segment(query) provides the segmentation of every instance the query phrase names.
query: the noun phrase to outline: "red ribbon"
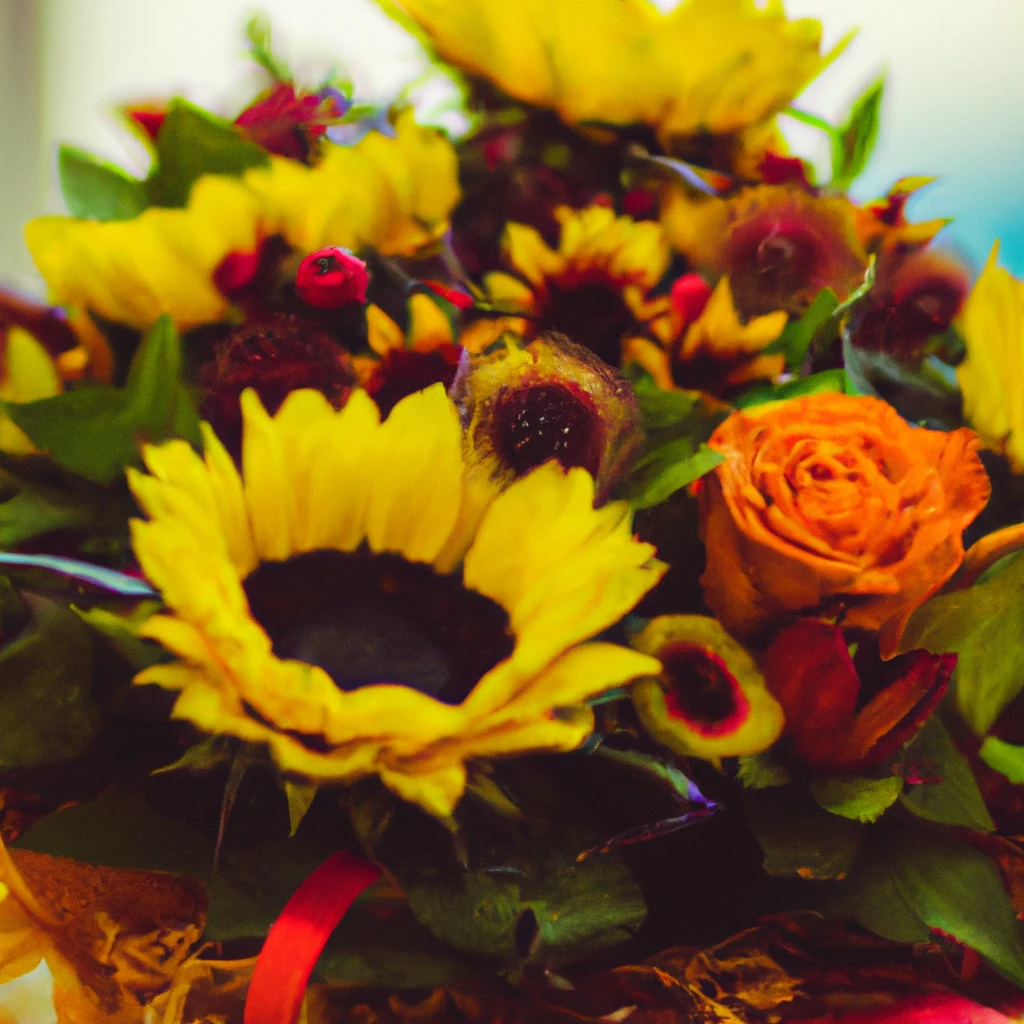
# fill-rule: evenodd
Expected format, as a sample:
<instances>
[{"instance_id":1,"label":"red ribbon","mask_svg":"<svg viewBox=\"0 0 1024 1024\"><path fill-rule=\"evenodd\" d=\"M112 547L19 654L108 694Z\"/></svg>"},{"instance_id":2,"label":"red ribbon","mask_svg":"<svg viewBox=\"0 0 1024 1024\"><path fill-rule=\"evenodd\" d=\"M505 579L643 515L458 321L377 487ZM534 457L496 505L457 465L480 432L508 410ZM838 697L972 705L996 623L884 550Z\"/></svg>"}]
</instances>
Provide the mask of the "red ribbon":
<instances>
[{"instance_id":1,"label":"red ribbon","mask_svg":"<svg viewBox=\"0 0 1024 1024\"><path fill-rule=\"evenodd\" d=\"M335 854L306 878L289 900L277 921L272 925L257 961L245 1005L244 1024L293 1024L297 1019L310 974L328 939L359 894L380 877L380 869L344 850Z\"/></svg>"}]
</instances>

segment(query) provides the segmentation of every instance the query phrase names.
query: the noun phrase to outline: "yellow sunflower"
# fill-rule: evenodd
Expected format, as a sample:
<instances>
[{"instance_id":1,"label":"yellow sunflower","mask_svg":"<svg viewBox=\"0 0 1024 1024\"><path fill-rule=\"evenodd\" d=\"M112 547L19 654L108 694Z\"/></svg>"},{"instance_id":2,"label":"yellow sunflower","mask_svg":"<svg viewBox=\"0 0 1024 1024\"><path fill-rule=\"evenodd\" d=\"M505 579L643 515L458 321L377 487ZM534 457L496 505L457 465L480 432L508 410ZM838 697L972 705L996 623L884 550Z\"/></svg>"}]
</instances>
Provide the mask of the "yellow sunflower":
<instances>
[{"instance_id":1,"label":"yellow sunflower","mask_svg":"<svg viewBox=\"0 0 1024 1024\"><path fill-rule=\"evenodd\" d=\"M986 445L1002 453L1016 473L1024 473L1024 283L998 264L999 242L993 246L985 266L964 305L959 324L967 352L966 358L957 368L957 378L962 392L965 419L978 433Z\"/></svg>"},{"instance_id":2,"label":"yellow sunflower","mask_svg":"<svg viewBox=\"0 0 1024 1024\"><path fill-rule=\"evenodd\" d=\"M372 131L354 147L324 145L322 159L315 167L273 156L268 167L250 169L241 178L206 174L194 184L186 208L151 207L132 220L102 222L58 216L38 218L26 226L26 242L55 302L144 331L164 312L183 330L225 318L230 302L214 283L214 273L228 254L255 252L261 240L275 234L300 251L312 251L326 245L371 246L391 255L408 255L436 238L446 228L446 218L458 199L456 156L449 142L436 131L418 126L409 111L397 118L394 139Z\"/></svg>"},{"instance_id":3,"label":"yellow sunflower","mask_svg":"<svg viewBox=\"0 0 1024 1024\"><path fill-rule=\"evenodd\" d=\"M536 228L513 222L506 226L503 250L504 261L516 274L498 271L485 274L484 285L487 300L508 317L478 320L463 331L459 342L471 351L482 351L505 330L530 338L544 331L559 331L612 365L620 365L622 340L665 312L667 301L650 301L648 293L664 275L669 263L670 251L661 226L654 221L638 222L597 204L580 211L561 206L554 212L562 228L557 249L550 248Z\"/></svg>"},{"instance_id":4,"label":"yellow sunflower","mask_svg":"<svg viewBox=\"0 0 1024 1024\"><path fill-rule=\"evenodd\" d=\"M375 774L397 794L439 816L449 816L465 787L467 759L577 747L593 727L587 697L659 668L654 658L610 643L584 642L626 614L662 575L651 546L634 540L624 504L593 508L593 479L585 472L545 464L500 493L466 473L459 416L441 386L402 399L382 425L375 403L358 390L339 413L317 391L294 391L272 419L251 391L243 394L244 436L241 475L209 429L204 459L179 440L143 452L151 475L130 472L130 483L149 520L132 522L133 547L146 574L162 593L169 611L146 622L141 632L165 645L180 660L146 669L136 680L181 691L173 713L205 730L266 744L281 771L312 780L348 780Z\"/></svg>"},{"instance_id":5,"label":"yellow sunflower","mask_svg":"<svg viewBox=\"0 0 1024 1024\"><path fill-rule=\"evenodd\" d=\"M765 354L764 349L781 334L788 320L786 312L777 311L743 321L737 312L728 277L722 277L712 292L705 308L697 318L688 324L678 323L681 319L677 311L663 317L659 326L668 324L668 331L658 330L659 341L641 337L630 338L626 344L625 358L634 360L650 373L659 387L669 390L679 387L717 394L727 393L755 381L775 379L784 369L785 357L781 354ZM660 341L667 333L668 341Z\"/></svg>"},{"instance_id":6,"label":"yellow sunflower","mask_svg":"<svg viewBox=\"0 0 1024 1024\"><path fill-rule=\"evenodd\" d=\"M734 134L766 120L787 106L796 94L827 65L841 47L826 56L820 53L821 25L812 19L787 21L781 0L758 4L751 0L686 0L665 14L647 0L519 0L514 4L504 0L378 0L382 7L417 34L446 61L490 81L516 99L555 110L567 124L651 125L664 142L693 136Z\"/></svg>"}]
</instances>

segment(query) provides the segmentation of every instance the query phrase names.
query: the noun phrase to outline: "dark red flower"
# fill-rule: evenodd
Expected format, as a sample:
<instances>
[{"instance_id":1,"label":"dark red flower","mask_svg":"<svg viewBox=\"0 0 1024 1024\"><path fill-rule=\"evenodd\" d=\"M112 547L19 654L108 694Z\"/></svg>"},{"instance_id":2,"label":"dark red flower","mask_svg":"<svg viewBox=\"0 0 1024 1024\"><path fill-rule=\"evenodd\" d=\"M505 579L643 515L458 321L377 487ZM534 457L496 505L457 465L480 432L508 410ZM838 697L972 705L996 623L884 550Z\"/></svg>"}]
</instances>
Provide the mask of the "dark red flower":
<instances>
[{"instance_id":1,"label":"dark red flower","mask_svg":"<svg viewBox=\"0 0 1024 1024\"><path fill-rule=\"evenodd\" d=\"M291 313L278 312L238 326L217 343L212 359L200 368L196 380L203 392L201 412L228 449L236 455L241 448L241 414L239 400L242 391L250 387L256 390L266 410L273 415L291 391L301 388L316 388L340 409L357 379L350 358L333 335L316 319Z\"/></svg>"},{"instance_id":2,"label":"dark red flower","mask_svg":"<svg viewBox=\"0 0 1024 1024\"><path fill-rule=\"evenodd\" d=\"M342 117L348 105L346 100L334 90L325 90L319 93L296 93L293 84L281 81L275 87L244 110L236 119L235 123L249 139L273 154L301 161L307 159L313 142Z\"/></svg>"},{"instance_id":3,"label":"dark red flower","mask_svg":"<svg viewBox=\"0 0 1024 1024\"><path fill-rule=\"evenodd\" d=\"M296 274L295 289L300 299L308 305L320 309L336 309L354 302L365 303L369 277L366 264L347 249L342 247L326 247L307 255L302 261Z\"/></svg>"},{"instance_id":4,"label":"dark red flower","mask_svg":"<svg viewBox=\"0 0 1024 1024\"><path fill-rule=\"evenodd\" d=\"M929 338L945 332L959 313L969 290L968 270L950 257L932 250L916 250L905 256L896 256L880 263L878 279L865 308L856 320L851 336L852 343L861 348L888 353L902 360L911 360L919 356Z\"/></svg>"},{"instance_id":5,"label":"dark red flower","mask_svg":"<svg viewBox=\"0 0 1024 1024\"><path fill-rule=\"evenodd\" d=\"M856 209L846 198L838 196L818 196L791 182L783 185L762 185L745 190L729 203L729 227L712 264L729 277L738 310L748 318L780 310L799 316L823 287L829 286L841 297L846 297L862 277L868 261L856 233Z\"/></svg>"},{"instance_id":6,"label":"dark red flower","mask_svg":"<svg viewBox=\"0 0 1024 1024\"><path fill-rule=\"evenodd\" d=\"M625 192L622 198L622 212L635 220L643 219L647 217L656 215L656 196L648 189L641 187L634 187Z\"/></svg>"},{"instance_id":7,"label":"dark red flower","mask_svg":"<svg viewBox=\"0 0 1024 1024\"><path fill-rule=\"evenodd\" d=\"M413 393L440 382L448 389L454 381L463 349L456 345L442 345L430 351L419 351L407 349L392 349L383 358L364 385L367 392L373 397L381 411L382 419L386 417L400 400Z\"/></svg>"},{"instance_id":8,"label":"dark red flower","mask_svg":"<svg viewBox=\"0 0 1024 1024\"><path fill-rule=\"evenodd\" d=\"M810 192L815 192L807 177L806 166L803 160L793 157L788 157L770 151L765 153L759 169L763 183L771 185L795 184Z\"/></svg>"},{"instance_id":9,"label":"dark red flower","mask_svg":"<svg viewBox=\"0 0 1024 1024\"><path fill-rule=\"evenodd\" d=\"M851 655L842 629L817 620L801 620L780 632L766 653L761 666L769 689L783 707L786 719L785 730L795 755L808 766L820 771L849 772L880 762L897 751L931 713L946 691L956 660L956 654L933 655L918 649L883 663L869 637L858 645L856 656Z\"/></svg>"}]
</instances>

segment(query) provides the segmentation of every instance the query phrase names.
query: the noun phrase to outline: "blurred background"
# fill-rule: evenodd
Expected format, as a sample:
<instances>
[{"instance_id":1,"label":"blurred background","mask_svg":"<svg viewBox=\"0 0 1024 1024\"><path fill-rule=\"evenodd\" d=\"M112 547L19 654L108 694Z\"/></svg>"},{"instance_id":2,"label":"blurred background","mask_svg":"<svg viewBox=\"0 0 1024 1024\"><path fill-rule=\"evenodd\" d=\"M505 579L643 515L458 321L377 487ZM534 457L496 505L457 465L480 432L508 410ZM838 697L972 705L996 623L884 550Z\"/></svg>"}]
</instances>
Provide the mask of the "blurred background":
<instances>
[{"instance_id":1,"label":"blurred background","mask_svg":"<svg viewBox=\"0 0 1024 1024\"><path fill-rule=\"evenodd\" d=\"M40 289L20 233L30 216L63 210L55 175L56 144L62 140L95 152L139 172L145 165L144 151L119 123L111 108L121 102L179 94L232 116L251 98L256 80L245 52L242 29L247 17L258 9L270 15L276 46L301 78L316 83L331 66L345 67L367 100L385 100L427 66L419 46L377 10L369 0L0 0L0 282L31 290ZM802 96L799 106L833 120L844 114L855 97L883 72L887 79L881 137L869 166L852 191L861 200L884 194L895 180L909 174L934 174L942 179L912 201L912 218L956 217L940 237L979 267L995 239L1001 237L1003 261L1020 276L1024 268L1024 0L977 0L969 4L937 0L786 0L789 16L820 18L828 46L857 25L861 29L846 53ZM817 132L786 120L792 143L801 155L824 158L825 149Z\"/></svg>"}]
</instances>

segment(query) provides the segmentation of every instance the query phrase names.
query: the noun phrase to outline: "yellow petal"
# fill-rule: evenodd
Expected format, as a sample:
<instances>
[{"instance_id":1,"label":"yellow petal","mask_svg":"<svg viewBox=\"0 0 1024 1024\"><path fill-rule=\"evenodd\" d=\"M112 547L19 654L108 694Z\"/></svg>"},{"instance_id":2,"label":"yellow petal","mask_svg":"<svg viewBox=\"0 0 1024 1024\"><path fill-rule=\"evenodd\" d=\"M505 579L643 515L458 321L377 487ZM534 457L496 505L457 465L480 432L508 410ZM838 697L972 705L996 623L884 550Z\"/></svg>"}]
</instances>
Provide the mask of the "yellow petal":
<instances>
[{"instance_id":1,"label":"yellow petal","mask_svg":"<svg viewBox=\"0 0 1024 1024\"><path fill-rule=\"evenodd\" d=\"M461 446L462 433L457 414L441 385L435 385L400 401L374 436L372 459L376 472L367 513L366 535L372 551L400 553L410 561L431 562L438 557L457 523L459 507L450 497L460 493L463 469Z\"/></svg>"}]
</instances>

